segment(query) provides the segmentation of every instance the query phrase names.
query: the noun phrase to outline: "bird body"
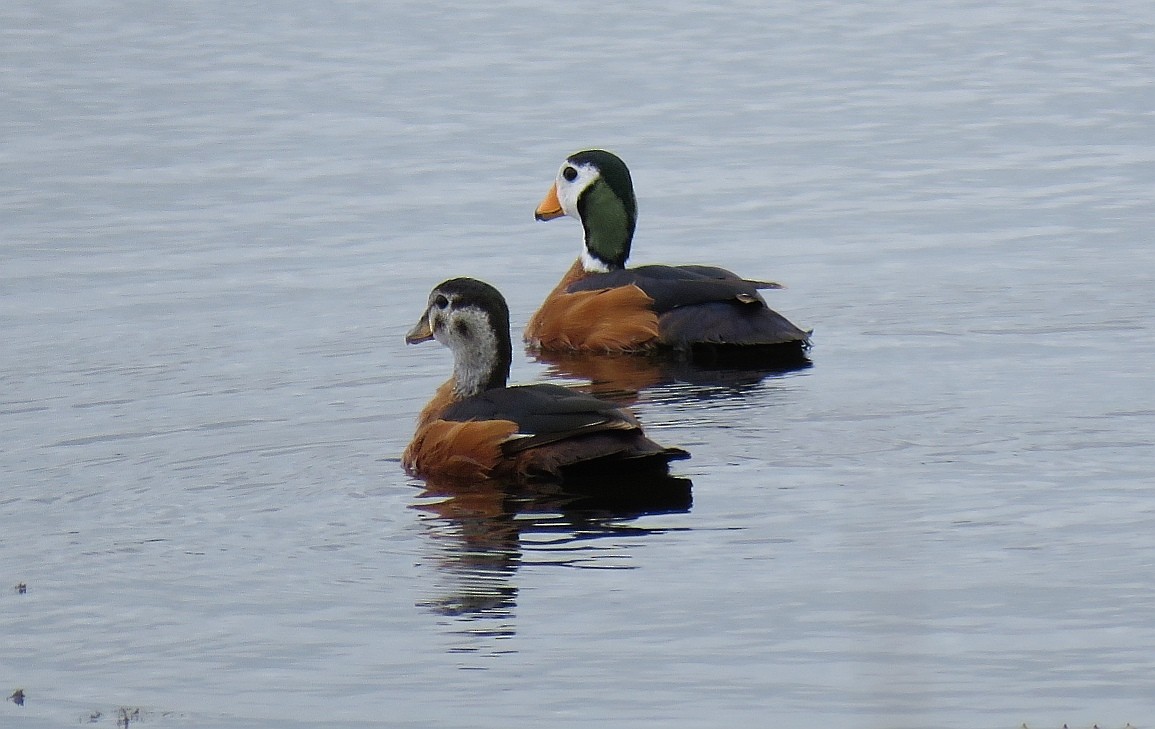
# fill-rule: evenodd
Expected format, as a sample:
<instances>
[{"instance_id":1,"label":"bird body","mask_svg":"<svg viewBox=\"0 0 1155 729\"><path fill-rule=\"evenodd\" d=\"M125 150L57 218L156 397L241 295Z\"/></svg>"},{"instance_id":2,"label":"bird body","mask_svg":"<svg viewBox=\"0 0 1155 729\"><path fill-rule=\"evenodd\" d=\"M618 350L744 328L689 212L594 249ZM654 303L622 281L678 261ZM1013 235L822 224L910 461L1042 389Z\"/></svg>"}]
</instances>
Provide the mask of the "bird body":
<instances>
[{"instance_id":1,"label":"bird body","mask_svg":"<svg viewBox=\"0 0 1155 729\"><path fill-rule=\"evenodd\" d=\"M406 339L411 344L435 338L454 352L454 374L435 394L419 415L415 436L401 457L404 467L417 475L457 479L500 478L525 483L536 481L561 481L574 474L634 470L664 472L670 460L689 457L685 450L661 447L645 436L637 419L627 411L592 396L552 384L507 386L511 357L508 307L498 291L489 285L466 277L443 282L431 292L426 310Z\"/></svg>"},{"instance_id":2,"label":"bird body","mask_svg":"<svg viewBox=\"0 0 1155 729\"><path fill-rule=\"evenodd\" d=\"M583 246L580 257L551 292L526 326L525 339L530 347L546 352L581 351L594 353L671 351L689 355L701 350L757 348L802 359L809 346L809 334L769 308L760 290L781 288L779 284L744 278L722 267L698 265L626 267L636 224L636 200L628 168L616 155L600 150L590 150L569 156L535 215L541 221L569 215L583 223Z\"/></svg>"}]
</instances>

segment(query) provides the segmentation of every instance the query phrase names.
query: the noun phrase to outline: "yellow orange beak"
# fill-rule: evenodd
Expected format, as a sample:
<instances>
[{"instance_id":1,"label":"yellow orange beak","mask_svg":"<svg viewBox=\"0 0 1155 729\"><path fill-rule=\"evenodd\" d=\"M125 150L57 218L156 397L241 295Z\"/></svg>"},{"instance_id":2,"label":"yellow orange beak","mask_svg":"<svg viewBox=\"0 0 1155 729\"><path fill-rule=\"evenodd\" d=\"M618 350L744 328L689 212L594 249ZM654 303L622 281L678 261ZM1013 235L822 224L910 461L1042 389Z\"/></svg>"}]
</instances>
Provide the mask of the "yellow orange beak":
<instances>
[{"instance_id":1,"label":"yellow orange beak","mask_svg":"<svg viewBox=\"0 0 1155 729\"><path fill-rule=\"evenodd\" d=\"M547 194L535 211L535 219L541 221L545 221L564 216L565 214L558 199L557 193L556 182L550 188Z\"/></svg>"},{"instance_id":2,"label":"yellow orange beak","mask_svg":"<svg viewBox=\"0 0 1155 729\"><path fill-rule=\"evenodd\" d=\"M429 322L428 310L422 316L417 323L409 332L405 338L406 344L414 344L428 341L434 338Z\"/></svg>"}]
</instances>

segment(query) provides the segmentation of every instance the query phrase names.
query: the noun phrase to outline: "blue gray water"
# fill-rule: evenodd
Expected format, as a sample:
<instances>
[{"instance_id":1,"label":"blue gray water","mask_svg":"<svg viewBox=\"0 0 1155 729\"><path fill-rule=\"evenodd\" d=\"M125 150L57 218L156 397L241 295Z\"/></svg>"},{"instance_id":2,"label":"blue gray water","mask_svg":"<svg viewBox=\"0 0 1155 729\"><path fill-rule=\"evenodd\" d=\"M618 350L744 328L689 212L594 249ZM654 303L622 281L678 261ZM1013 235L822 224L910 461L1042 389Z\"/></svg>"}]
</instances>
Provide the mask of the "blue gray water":
<instances>
[{"instance_id":1,"label":"blue gray water","mask_svg":"<svg viewBox=\"0 0 1155 729\"><path fill-rule=\"evenodd\" d=\"M1155 19L1147 2L675 3L653 8L585 3L97 3L11 1L0 10L0 694L24 689L25 703L0 702L0 727L114 726L124 716L154 727L684 727L723 726L898 727L1141 726L1155 721L1155 393L1155 247ZM566 154L592 145L617 150L632 167L642 207L634 262L708 262L788 284L771 302L799 325L815 328L812 369L723 385L649 373L598 373L602 386L624 388L655 439L693 452L674 472L692 481L693 506L655 515L570 513L553 504L511 502L501 493L428 493L397 464L417 411L449 370L447 351L402 343L432 284L452 275L477 275L504 290L519 328L577 254L581 228L571 219L535 224L531 214ZM514 379L582 384L579 374L517 355Z\"/></svg>"}]
</instances>

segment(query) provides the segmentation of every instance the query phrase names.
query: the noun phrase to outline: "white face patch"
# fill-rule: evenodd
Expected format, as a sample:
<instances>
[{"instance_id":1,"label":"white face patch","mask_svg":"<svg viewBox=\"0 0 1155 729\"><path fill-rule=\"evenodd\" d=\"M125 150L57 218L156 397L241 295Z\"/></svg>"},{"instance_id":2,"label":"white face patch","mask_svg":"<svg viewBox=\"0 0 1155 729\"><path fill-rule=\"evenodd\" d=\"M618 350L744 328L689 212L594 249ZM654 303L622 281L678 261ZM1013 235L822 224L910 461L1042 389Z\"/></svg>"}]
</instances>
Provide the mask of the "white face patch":
<instances>
[{"instance_id":1,"label":"white face patch","mask_svg":"<svg viewBox=\"0 0 1155 729\"><path fill-rule=\"evenodd\" d=\"M592 164L575 165L566 160L561 167L556 178L556 187L558 200L565 214L576 219L580 220L577 202L582 192L600 177L600 170ZM573 170L569 174L574 178L570 181L566 176L568 170Z\"/></svg>"},{"instance_id":2,"label":"white face patch","mask_svg":"<svg viewBox=\"0 0 1155 729\"><path fill-rule=\"evenodd\" d=\"M581 220L578 208L578 200L582 193L600 177L600 170L594 165L590 163L579 165L572 164L567 160L560 168L555 181L558 200L565 215ZM606 272L610 270L607 264L591 255L583 243L580 253L583 269L588 272ZM567 173L573 180L567 179Z\"/></svg>"}]
</instances>

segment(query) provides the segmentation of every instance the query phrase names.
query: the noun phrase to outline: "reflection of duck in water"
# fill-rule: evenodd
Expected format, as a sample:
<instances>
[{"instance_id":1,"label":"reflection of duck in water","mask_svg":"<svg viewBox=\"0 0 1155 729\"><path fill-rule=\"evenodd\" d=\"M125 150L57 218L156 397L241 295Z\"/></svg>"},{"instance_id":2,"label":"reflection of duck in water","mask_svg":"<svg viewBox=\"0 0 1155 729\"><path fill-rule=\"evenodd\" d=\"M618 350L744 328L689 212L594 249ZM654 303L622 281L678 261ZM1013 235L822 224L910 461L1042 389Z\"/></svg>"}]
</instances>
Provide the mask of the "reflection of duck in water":
<instances>
[{"instance_id":1,"label":"reflection of duck in water","mask_svg":"<svg viewBox=\"0 0 1155 729\"><path fill-rule=\"evenodd\" d=\"M518 589L513 577L521 563L603 567L607 559L619 562L623 550L583 549L580 544L597 537L642 536L655 532L626 522L644 515L688 512L691 506L691 481L666 475L652 475L624 483L590 482L574 493L539 485L530 492L516 485L485 479L471 483L427 481L421 502L413 507L431 516L424 520L436 550L431 556L440 573L451 581L433 588L433 595L419 604L438 614L471 620L485 619L487 624L460 630L478 637L504 637L515 632L512 620ZM506 621L495 628L493 620Z\"/></svg>"},{"instance_id":2,"label":"reflection of duck in water","mask_svg":"<svg viewBox=\"0 0 1155 729\"><path fill-rule=\"evenodd\" d=\"M594 357L578 353L562 352L536 352L534 358L546 365L550 375L591 383L580 388L598 397L624 404L632 403L640 391L686 385L704 388L722 388L733 394L739 394L757 385L767 378L810 367L809 361L789 366L728 364L711 366L697 361L647 355L611 354Z\"/></svg>"},{"instance_id":3,"label":"reflection of duck in water","mask_svg":"<svg viewBox=\"0 0 1155 729\"><path fill-rule=\"evenodd\" d=\"M520 482L555 481L601 473L613 474L629 471L665 473L669 461L690 456L683 450L659 446L645 436L636 418L617 406L557 385L543 384L506 387L511 364L508 306L494 287L474 279L460 278L443 282L431 292L426 310L406 338L410 344L436 339L454 352L454 373L420 414L416 434L401 458L406 468L416 475L458 479L499 478Z\"/></svg>"},{"instance_id":4,"label":"reflection of duck in water","mask_svg":"<svg viewBox=\"0 0 1155 729\"><path fill-rule=\"evenodd\" d=\"M543 351L571 351L596 353L669 351L685 358L723 361L733 356L795 366L808 364L809 334L769 308L758 290L781 287L773 283L745 279L727 270L710 266L676 266L654 265L626 268L637 217L636 200L628 167L617 156L599 149L572 154L562 165L555 182L535 213L540 221L567 215L578 219L584 227L584 244L581 255L528 323L524 337L531 348Z\"/></svg>"}]
</instances>

